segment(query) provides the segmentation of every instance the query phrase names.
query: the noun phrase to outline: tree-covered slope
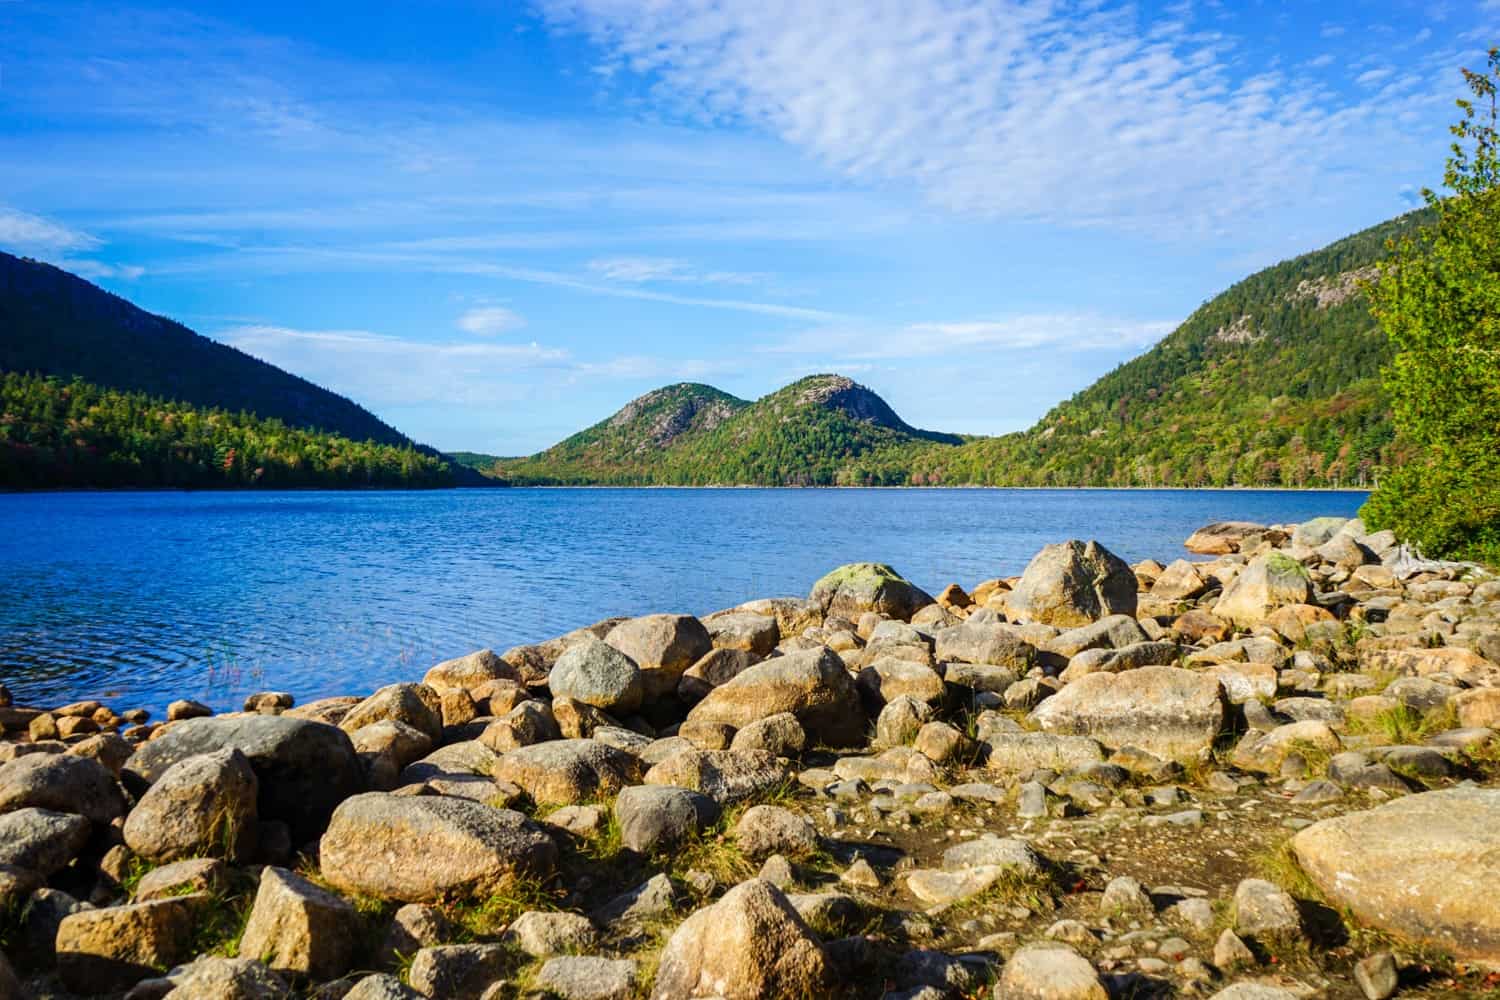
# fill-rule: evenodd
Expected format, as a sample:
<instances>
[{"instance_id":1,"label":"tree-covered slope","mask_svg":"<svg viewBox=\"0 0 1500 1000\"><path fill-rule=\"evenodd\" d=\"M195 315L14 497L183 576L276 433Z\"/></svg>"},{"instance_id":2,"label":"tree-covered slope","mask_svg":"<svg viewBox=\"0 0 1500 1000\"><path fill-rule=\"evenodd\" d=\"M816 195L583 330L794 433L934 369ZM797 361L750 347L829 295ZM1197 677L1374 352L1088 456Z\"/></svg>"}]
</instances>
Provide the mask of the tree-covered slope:
<instances>
[{"instance_id":1,"label":"tree-covered slope","mask_svg":"<svg viewBox=\"0 0 1500 1000\"><path fill-rule=\"evenodd\" d=\"M529 459L499 462L498 471L511 483L568 483L713 485L748 484L773 485L897 484L906 482L909 466L919 452L935 446L952 448L960 439L910 428L877 394L839 375L808 376L751 404L706 386L681 383L638 398L609 419Z\"/></svg>"},{"instance_id":2,"label":"tree-covered slope","mask_svg":"<svg viewBox=\"0 0 1500 1000\"><path fill-rule=\"evenodd\" d=\"M50 265L0 252L0 370L77 378L96 385L235 412L245 411L295 427L316 428L354 440L408 446L409 439L354 402L229 346L212 341L171 320L147 312L77 276Z\"/></svg>"},{"instance_id":3,"label":"tree-covered slope","mask_svg":"<svg viewBox=\"0 0 1500 1000\"><path fill-rule=\"evenodd\" d=\"M1389 343L1374 321L1360 283L1374 276L1373 264L1386 256L1386 241L1430 222L1430 212L1404 216L1254 274L1204 304L1164 340L1052 410L1028 432L974 441L959 450L925 455L912 471L924 481L1013 485L1293 485L1364 485L1393 459L1390 407L1380 384L1379 369L1390 357Z\"/></svg>"},{"instance_id":4,"label":"tree-covered slope","mask_svg":"<svg viewBox=\"0 0 1500 1000\"><path fill-rule=\"evenodd\" d=\"M280 421L95 386L84 381L0 372L0 489L72 487L267 488L310 487L440 487L454 485L454 475L448 464L411 446L352 440L325 432L289 427Z\"/></svg>"}]
</instances>

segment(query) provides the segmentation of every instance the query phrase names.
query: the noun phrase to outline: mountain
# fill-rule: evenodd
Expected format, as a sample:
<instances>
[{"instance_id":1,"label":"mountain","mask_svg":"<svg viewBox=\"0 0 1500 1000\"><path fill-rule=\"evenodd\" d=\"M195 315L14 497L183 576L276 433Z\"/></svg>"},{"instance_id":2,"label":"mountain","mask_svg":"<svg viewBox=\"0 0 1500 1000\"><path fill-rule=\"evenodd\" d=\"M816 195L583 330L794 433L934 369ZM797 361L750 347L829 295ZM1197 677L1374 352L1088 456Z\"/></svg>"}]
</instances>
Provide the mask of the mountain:
<instances>
[{"instance_id":1,"label":"mountain","mask_svg":"<svg viewBox=\"0 0 1500 1000\"><path fill-rule=\"evenodd\" d=\"M448 461L435 450L415 443L356 403L229 346L212 341L171 320L147 312L85 280L52 265L0 252L0 374L31 375L79 384L76 392L53 397L34 386L8 385L10 391L48 396L61 413L77 398L107 399L111 407L144 407L147 400L170 405L173 412L198 415L187 423L224 428L226 419L240 422L265 438L280 425L290 433L279 437L282 445L303 457L302 471L237 483L205 475L195 464L148 473L122 440L104 439L93 447L105 449L90 485L161 485L167 483L233 485L271 484L401 485L405 480L391 469L409 469L412 485L494 485L494 481ZM98 464L79 453L80 466L33 466L27 485L73 484L82 467ZM364 478L347 471L356 451L369 460ZM46 440L48 431L32 421L27 426L28 442ZM425 460L410 463L398 456L402 450L414 450ZM351 447L366 442L394 450L378 452ZM324 456L342 471L323 469L315 454ZM323 470L305 483L300 477L316 467ZM169 428L152 428L149 437L168 432ZM140 481L131 481L131 468L139 470ZM9 444L32 446L12 437Z\"/></svg>"},{"instance_id":2,"label":"mountain","mask_svg":"<svg viewBox=\"0 0 1500 1000\"><path fill-rule=\"evenodd\" d=\"M1390 407L1380 384L1380 368L1390 357L1390 346L1370 314L1360 286L1387 252L1387 241L1431 222L1432 214L1427 209L1394 219L1318 250L1259 271L1204 304L1161 342L1056 407L1027 432L974 441L947 454L929 454L913 468L914 475L927 481L1003 485L1184 486L1213 485L1333 486L1366 484L1395 459Z\"/></svg>"},{"instance_id":3,"label":"mountain","mask_svg":"<svg viewBox=\"0 0 1500 1000\"><path fill-rule=\"evenodd\" d=\"M934 446L953 447L962 439L911 428L876 393L842 376L815 374L751 403L704 385L685 383L664 387L633 400L613 416L528 459L500 460L494 468L511 483L650 485L672 484L687 485L742 484L782 485L880 484L905 481L907 466L917 453ZM846 474L857 465L861 469L858 479Z\"/></svg>"},{"instance_id":4,"label":"mountain","mask_svg":"<svg viewBox=\"0 0 1500 1000\"><path fill-rule=\"evenodd\" d=\"M1361 286L1386 254L1388 241L1432 221L1429 210L1403 216L1254 274L1206 302L1164 340L1056 407L1027 431L996 437L961 437L914 430L877 395L840 375L813 375L749 405L708 386L684 384L649 392L609 419L534 457L488 463L517 483L890 485L909 484L1059 486L1364 486L1397 460L1388 401L1380 384L1380 368L1390 357L1389 344L1369 313Z\"/></svg>"},{"instance_id":5,"label":"mountain","mask_svg":"<svg viewBox=\"0 0 1500 1000\"><path fill-rule=\"evenodd\" d=\"M246 411L296 427L315 428L358 441L371 440L386 444L409 445L412 441L354 402L229 346L215 342L167 318L151 314L73 274L44 263L0 252L0 370L83 379L96 385L235 412Z\"/></svg>"}]
</instances>

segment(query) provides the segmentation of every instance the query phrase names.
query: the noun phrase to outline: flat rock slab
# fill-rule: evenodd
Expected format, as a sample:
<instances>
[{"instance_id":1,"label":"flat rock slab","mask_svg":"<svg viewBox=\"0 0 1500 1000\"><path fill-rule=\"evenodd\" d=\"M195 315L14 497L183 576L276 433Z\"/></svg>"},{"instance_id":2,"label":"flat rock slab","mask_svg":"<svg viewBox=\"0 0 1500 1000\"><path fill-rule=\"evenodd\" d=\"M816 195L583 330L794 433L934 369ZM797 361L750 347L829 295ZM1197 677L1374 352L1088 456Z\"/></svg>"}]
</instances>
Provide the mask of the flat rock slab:
<instances>
[{"instance_id":1,"label":"flat rock slab","mask_svg":"<svg viewBox=\"0 0 1500 1000\"><path fill-rule=\"evenodd\" d=\"M1046 732L1092 737L1110 749L1133 746L1165 758L1187 758L1211 747L1225 724L1225 703L1220 682L1214 676L1169 666L1150 666L1118 673L1093 673L1078 679L1034 709L1031 718Z\"/></svg>"},{"instance_id":2,"label":"flat rock slab","mask_svg":"<svg viewBox=\"0 0 1500 1000\"><path fill-rule=\"evenodd\" d=\"M1500 789L1461 787L1406 796L1374 809L1321 821L1296 834L1291 843L1300 864L1334 904L1348 907L1359 919L1391 932L1441 947L1459 958L1500 970L1500 812Z\"/></svg>"},{"instance_id":3,"label":"flat rock slab","mask_svg":"<svg viewBox=\"0 0 1500 1000\"><path fill-rule=\"evenodd\" d=\"M322 874L339 890L410 902L437 900L451 893L480 892L497 885L513 871L547 871L556 862L556 846L541 828L519 812L489 807L466 799L438 796L400 796L381 793L369 793L349 798L336 810L320 843Z\"/></svg>"}]
</instances>

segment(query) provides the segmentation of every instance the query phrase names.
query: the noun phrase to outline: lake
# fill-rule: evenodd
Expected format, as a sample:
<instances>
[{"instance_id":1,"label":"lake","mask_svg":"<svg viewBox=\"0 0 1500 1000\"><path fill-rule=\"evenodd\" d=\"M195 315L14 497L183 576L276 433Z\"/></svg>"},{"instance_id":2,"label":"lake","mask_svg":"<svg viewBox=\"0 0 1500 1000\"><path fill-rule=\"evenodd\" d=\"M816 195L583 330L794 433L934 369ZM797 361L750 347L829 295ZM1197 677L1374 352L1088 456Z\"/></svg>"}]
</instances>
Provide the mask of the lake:
<instances>
[{"instance_id":1,"label":"lake","mask_svg":"<svg viewBox=\"0 0 1500 1000\"><path fill-rule=\"evenodd\" d=\"M1296 521L1319 515L1354 515L1364 493L1256 491L510 489L430 492L68 493L0 495L0 676L21 704L51 706L88 697L159 712L175 698L197 698L218 709L239 708L245 694L262 689L288 690L301 701L333 694L360 694L396 680L417 680L433 662L486 646L497 649L544 639L609 616L668 611L702 614L758 597L806 594L817 578L842 562L885 561L927 590L1020 572L1039 547L1073 537L1097 539L1126 560L1177 558L1190 531L1215 520Z\"/></svg>"}]
</instances>

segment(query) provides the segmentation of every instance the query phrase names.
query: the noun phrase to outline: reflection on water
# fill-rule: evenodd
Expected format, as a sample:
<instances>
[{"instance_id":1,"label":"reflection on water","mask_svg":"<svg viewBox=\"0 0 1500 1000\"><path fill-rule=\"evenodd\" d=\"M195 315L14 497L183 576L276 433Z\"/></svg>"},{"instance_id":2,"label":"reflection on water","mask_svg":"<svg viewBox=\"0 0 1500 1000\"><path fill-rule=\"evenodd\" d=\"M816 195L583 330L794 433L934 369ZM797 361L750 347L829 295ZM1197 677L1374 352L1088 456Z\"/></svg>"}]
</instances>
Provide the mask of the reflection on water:
<instances>
[{"instance_id":1,"label":"reflection on water","mask_svg":"<svg viewBox=\"0 0 1500 1000\"><path fill-rule=\"evenodd\" d=\"M175 697L198 698L219 709L237 708L246 693L267 688L292 691L300 701L331 694L363 693L391 681L417 678L432 662L472 650L539 640L610 615L668 611L704 613L756 597L806 593L816 578L839 563L862 560L886 561L927 589L1018 572L1041 545L1073 537L1096 538L1127 560L1175 558L1190 530L1213 520L1295 521L1322 514L1353 515L1364 494L1322 492L898 490L624 490L591 489L359 493L153 493L0 495L0 675L20 701L49 705L86 697L158 710Z\"/></svg>"}]
</instances>

